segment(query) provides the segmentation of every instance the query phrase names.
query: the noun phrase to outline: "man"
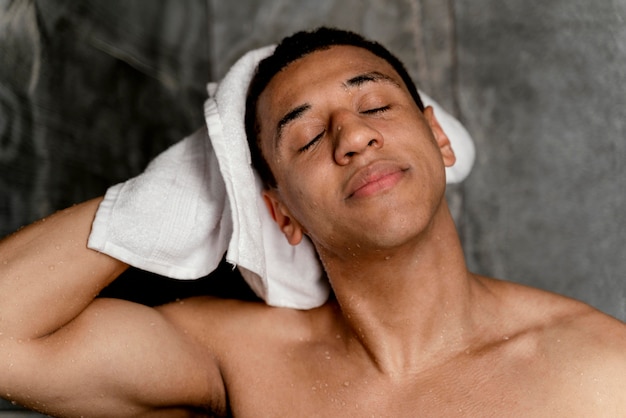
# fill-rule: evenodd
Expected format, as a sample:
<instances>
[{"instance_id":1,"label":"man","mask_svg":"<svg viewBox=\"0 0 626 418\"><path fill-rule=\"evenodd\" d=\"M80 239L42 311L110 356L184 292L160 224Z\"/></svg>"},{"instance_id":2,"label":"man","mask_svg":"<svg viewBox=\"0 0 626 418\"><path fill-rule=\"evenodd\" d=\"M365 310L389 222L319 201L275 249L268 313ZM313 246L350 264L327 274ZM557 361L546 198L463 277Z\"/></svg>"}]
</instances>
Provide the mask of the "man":
<instances>
[{"instance_id":1,"label":"man","mask_svg":"<svg viewBox=\"0 0 626 418\"><path fill-rule=\"evenodd\" d=\"M423 109L414 89L377 47L343 32L321 31L287 38L251 85L248 125L253 154L267 184L264 194L269 210L289 242L295 245L306 235L312 240L332 284L335 297L320 308L307 311L273 308L261 304L198 297L154 308L119 300L93 298L127 266L109 257L86 249L86 241L99 199L70 208L22 230L0 243L0 394L32 408L66 417L191 416L574 416L615 417L626 411L626 326L581 303L560 296L468 273L458 237L444 197L445 181L444 166L454 164L454 153L431 108ZM277 72L263 79L265 67Z\"/></svg>"}]
</instances>

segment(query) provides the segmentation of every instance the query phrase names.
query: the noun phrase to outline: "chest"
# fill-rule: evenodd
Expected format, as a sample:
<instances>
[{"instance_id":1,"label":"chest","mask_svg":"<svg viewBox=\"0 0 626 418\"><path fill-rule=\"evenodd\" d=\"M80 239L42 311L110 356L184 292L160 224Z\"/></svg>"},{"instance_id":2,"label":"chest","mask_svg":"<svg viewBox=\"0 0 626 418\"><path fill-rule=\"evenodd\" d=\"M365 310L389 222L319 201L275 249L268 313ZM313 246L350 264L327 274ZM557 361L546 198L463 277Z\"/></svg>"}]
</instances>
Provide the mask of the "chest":
<instances>
[{"instance_id":1,"label":"chest","mask_svg":"<svg viewBox=\"0 0 626 418\"><path fill-rule=\"evenodd\" d=\"M516 362L497 358L461 359L400 379L384 375L349 357L336 356L331 352L323 352L321 357L309 352L309 357L289 355L265 358L262 363L249 364L235 373L238 378L230 382L228 389L232 410L236 416L377 417L451 416L473 417L498 416L522 417L543 416L582 416L580 392L566 390L572 383L566 375L551 369L540 359Z\"/></svg>"}]
</instances>

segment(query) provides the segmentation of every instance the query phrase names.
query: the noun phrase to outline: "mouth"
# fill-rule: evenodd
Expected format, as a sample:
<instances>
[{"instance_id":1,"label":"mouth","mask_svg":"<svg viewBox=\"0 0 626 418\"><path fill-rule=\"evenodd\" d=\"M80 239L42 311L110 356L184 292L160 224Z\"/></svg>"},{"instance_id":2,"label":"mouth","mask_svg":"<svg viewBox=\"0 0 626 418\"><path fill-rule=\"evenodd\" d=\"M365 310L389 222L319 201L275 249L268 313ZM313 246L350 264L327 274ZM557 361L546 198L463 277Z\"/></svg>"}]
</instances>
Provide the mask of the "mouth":
<instances>
[{"instance_id":1,"label":"mouth","mask_svg":"<svg viewBox=\"0 0 626 418\"><path fill-rule=\"evenodd\" d=\"M356 171L349 180L346 186L345 199L369 197L386 191L392 188L404 177L405 173L408 169L401 166L396 163L388 162L375 162L364 167Z\"/></svg>"}]
</instances>

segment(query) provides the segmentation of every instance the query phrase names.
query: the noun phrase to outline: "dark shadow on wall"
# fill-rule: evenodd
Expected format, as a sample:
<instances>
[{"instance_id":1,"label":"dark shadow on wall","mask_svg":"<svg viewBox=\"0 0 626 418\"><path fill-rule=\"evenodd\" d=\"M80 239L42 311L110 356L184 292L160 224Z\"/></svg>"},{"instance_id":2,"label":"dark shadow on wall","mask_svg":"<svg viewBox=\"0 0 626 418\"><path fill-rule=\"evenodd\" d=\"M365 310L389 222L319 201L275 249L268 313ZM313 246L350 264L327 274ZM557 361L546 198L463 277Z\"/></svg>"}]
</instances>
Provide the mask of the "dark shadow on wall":
<instances>
[{"instance_id":1,"label":"dark shadow on wall","mask_svg":"<svg viewBox=\"0 0 626 418\"><path fill-rule=\"evenodd\" d=\"M79 1L57 0L9 2L0 19L0 48L3 52L0 70L0 128L0 235L4 235L53 211L104 193L108 186L138 174L153 156L203 124L202 105L205 98L204 86L209 79L207 11L205 0L188 1L183 9L175 1Z\"/></svg>"}]
</instances>

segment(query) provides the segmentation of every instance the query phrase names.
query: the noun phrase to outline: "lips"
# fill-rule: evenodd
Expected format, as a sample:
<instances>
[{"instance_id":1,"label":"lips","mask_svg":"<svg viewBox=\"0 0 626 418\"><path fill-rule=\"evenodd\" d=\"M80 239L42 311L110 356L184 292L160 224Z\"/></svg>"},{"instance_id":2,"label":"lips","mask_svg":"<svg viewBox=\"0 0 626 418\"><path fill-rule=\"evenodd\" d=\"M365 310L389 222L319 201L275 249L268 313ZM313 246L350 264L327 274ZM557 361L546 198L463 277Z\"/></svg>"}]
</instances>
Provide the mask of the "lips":
<instances>
[{"instance_id":1,"label":"lips","mask_svg":"<svg viewBox=\"0 0 626 418\"><path fill-rule=\"evenodd\" d=\"M367 197L387 190L393 187L400 181L407 169L394 162L381 161L372 163L356 171L349 179L345 188L345 193L346 199Z\"/></svg>"}]
</instances>

